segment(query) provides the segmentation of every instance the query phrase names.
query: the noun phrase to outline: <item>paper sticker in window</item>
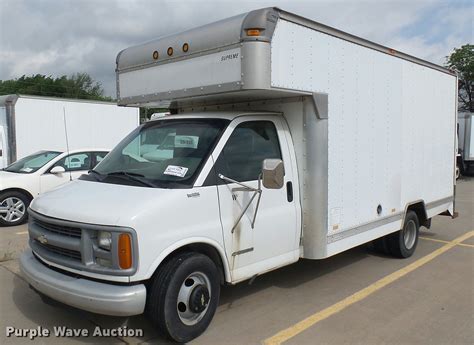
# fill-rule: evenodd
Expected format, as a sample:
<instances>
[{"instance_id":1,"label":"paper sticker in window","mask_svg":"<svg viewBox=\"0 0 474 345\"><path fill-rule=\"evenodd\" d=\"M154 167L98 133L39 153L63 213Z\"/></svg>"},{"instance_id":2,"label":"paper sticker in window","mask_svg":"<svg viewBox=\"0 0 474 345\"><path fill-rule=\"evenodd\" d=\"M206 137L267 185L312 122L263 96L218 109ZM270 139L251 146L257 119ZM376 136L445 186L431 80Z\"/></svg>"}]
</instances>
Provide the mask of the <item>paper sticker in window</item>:
<instances>
[{"instance_id":1,"label":"paper sticker in window","mask_svg":"<svg viewBox=\"0 0 474 345\"><path fill-rule=\"evenodd\" d=\"M69 167L70 169L79 168L82 166L81 162L79 161L75 162L77 161L73 161L69 162Z\"/></svg>"},{"instance_id":2,"label":"paper sticker in window","mask_svg":"<svg viewBox=\"0 0 474 345\"><path fill-rule=\"evenodd\" d=\"M199 137L197 136L175 135L175 148L188 148L197 149L199 140Z\"/></svg>"},{"instance_id":3,"label":"paper sticker in window","mask_svg":"<svg viewBox=\"0 0 474 345\"><path fill-rule=\"evenodd\" d=\"M186 174L189 168L177 166L172 165L168 165L163 174L168 175L170 175L180 177L184 177Z\"/></svg>"}]
</instances>

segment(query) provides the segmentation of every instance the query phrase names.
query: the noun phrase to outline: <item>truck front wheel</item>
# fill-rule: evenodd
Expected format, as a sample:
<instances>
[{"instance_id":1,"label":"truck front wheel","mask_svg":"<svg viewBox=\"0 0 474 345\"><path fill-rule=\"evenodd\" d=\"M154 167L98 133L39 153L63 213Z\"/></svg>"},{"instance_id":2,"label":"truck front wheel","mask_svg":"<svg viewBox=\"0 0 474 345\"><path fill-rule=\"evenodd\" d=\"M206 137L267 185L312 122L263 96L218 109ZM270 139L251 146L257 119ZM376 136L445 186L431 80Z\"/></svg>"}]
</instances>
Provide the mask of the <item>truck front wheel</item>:
<instances>
[{"instance_id":1,"label":"truck front wheel","mask_svg":"<svg viewBox=\"0 0 474 345\"><path fill-rule=\"evenodd\" d=\"M212 260L203 254L195 253L184 253L173 257L160 268L153 280L148 294L147 309L147 314L162 334L178 342L187 342L199 336L206 330L214 315L218 304L220 292L220 285L218 269Z\"/></svg>"},{"instance_id":2,"label":"truck front wheel","mask_svg":"<svg viewBox=\"0 0 474 345\"><path fill-rule=\"evenodd\" d=\"M402 258L407 258L411 256L414 252L417 246L419 233L419 221L417 216L414 211L408 211L406 215L404 224L402 229L388 236L386 240L390 251L393 255Z\"/></svg>"}]
</instances>

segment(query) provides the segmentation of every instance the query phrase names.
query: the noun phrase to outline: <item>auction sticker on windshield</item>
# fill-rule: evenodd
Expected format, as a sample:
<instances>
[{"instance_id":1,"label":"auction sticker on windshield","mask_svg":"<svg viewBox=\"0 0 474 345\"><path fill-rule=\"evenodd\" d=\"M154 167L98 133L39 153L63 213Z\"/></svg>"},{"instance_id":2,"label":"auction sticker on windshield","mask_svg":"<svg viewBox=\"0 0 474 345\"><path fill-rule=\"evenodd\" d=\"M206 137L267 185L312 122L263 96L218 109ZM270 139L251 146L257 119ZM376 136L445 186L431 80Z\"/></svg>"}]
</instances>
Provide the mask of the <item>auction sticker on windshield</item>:
<instances>
[{"instance_id":1,"label":"auction sticker on windshield","mask_svg":"<svg viewBox=\"0 0 474 345\"><path fill-rule=\"evenodd\" d=\"M184 177L186 173L188 170L188 168L184 167L176 166L172 165L168 165L168 166L162 174L169 175L180 177Z\"/></svg>"}]
</instances>

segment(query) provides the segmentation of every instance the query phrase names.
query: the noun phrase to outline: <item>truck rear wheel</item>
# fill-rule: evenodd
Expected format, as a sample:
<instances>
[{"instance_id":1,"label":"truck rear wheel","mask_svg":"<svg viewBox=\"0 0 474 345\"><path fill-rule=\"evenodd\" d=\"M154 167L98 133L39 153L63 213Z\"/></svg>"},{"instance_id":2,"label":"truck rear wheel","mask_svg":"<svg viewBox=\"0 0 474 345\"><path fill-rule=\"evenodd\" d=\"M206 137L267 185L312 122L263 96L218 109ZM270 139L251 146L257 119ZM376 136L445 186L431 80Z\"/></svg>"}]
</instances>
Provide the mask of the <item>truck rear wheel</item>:
<instances>
[{"instance_id":1,"label":"truck rear wheel","mask_svg":"<svg viewBox=\"0 0 474 345\"><path fill-rule=\"evenodd\" d=\"M184 253L171 258L157 273L152 281L147 303L147 314L158 329L160 333L177 342L187 342L199 336L206 330L212 319L217 308L220 292L220 285L218 269L212 260L203 254L195 253Z\"/></svg>"},{"instance_id":2,"label":"truck rear wheel","mask_svg":"<svg viewBox=\"0 0 474 345\"><path fill-rule=\"evenodd\" d=\"M0 194L0 226L13 226L23 224L27 219L27 209L31 201L29 197L24 194L20 192L14 191L7 191Z\"/></svg>"},{"instance_id":3,"label":"truck rear wheel","mask_svg":"<svg viewBox=\"0 0 474 345\"><path fill-rule=\"evenodd\" d=\"M397 257L403 258L407 258L412 256L417 246L419 233L419 221L417 216L414 211L408 211L406 215L405 221L402 229L392 234L387 236L387 243L391 254Z\"/></svg>"}]
</instances>

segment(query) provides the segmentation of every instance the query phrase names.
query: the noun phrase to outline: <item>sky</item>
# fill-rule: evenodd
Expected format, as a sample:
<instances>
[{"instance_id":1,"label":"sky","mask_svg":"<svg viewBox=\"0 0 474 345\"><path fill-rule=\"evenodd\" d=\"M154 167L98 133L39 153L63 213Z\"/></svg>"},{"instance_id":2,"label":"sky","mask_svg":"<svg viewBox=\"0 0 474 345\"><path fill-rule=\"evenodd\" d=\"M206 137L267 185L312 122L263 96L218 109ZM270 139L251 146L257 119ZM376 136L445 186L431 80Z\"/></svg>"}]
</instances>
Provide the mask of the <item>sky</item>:
<instances>
[{"instance_id":1,"label":"sky","mask_svg":"<svg viewBox=\"0 0 474 345\"><path fill-rule=\"evenodd\" d=\"M456 0L361 0L315 0L231 1L227 0L215 1L184 0L178 1L145 0L0 0L0 80L17 78L23 75L40 74L55 76L68 75L79 72L86 72L102 84L106 95L115 97L115 59L118 52L127 47L252 10L265 7L275 6L375 42L438 64L444 64L446 56L450 54L455 47L474 42L474 1Z\"/></svg>"}]
</instances>

